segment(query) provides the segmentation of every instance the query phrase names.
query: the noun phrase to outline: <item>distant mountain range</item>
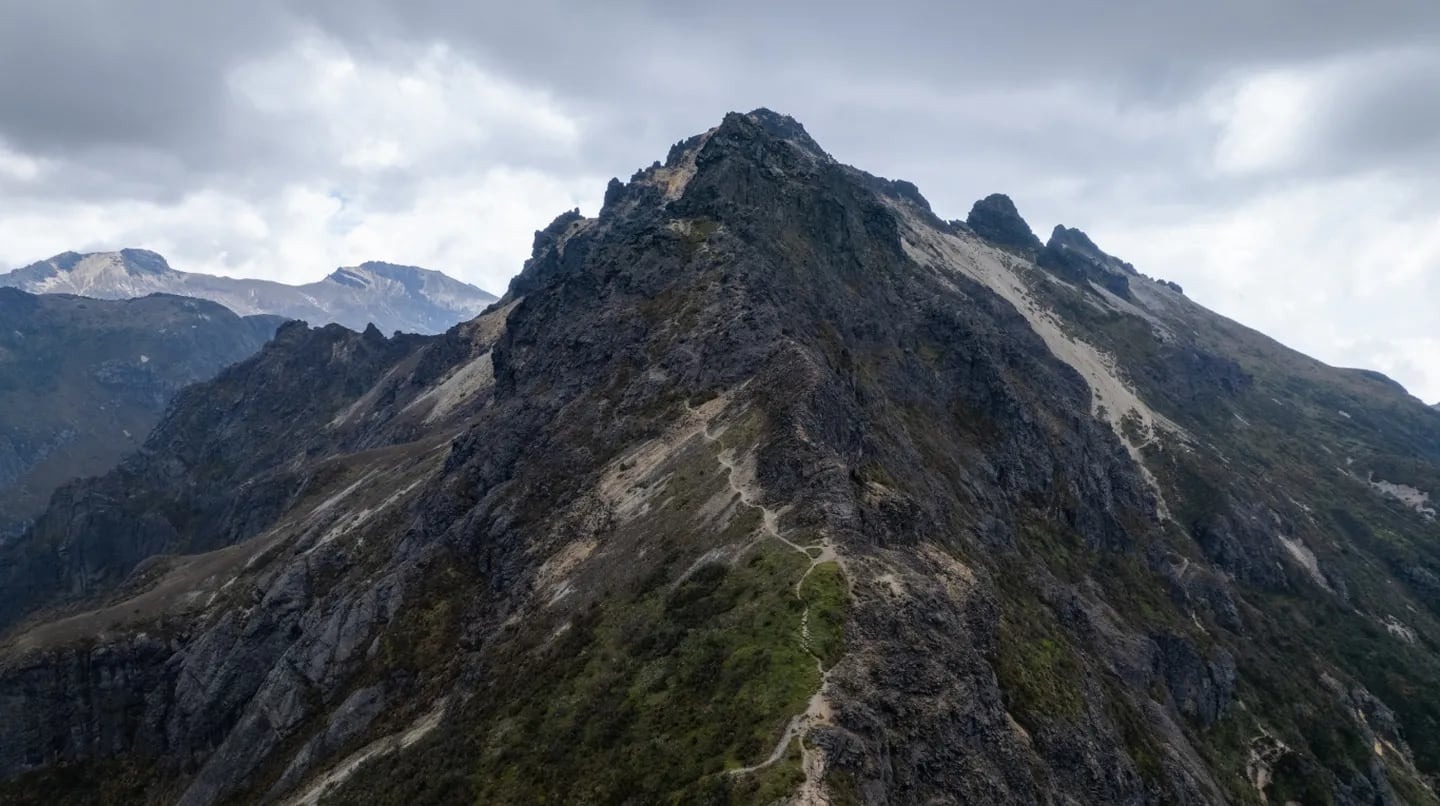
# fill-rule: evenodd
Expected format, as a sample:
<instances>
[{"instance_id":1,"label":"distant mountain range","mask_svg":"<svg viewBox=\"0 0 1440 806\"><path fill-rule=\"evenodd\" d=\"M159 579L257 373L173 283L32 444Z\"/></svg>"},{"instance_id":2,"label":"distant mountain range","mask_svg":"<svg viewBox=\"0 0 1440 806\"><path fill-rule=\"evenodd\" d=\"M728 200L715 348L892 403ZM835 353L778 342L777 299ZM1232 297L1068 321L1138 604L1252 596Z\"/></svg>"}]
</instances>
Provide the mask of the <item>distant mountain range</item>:
<instances>
[{"instance_id":1,"label":"distant mountain range","mask_svg":"<svg viewBox=\"0 0 1440 806\"><path fill-rule=\"evenodd\" d=\"M341 267L320 281L296 286L267 280L232 278L176 270L159 254L143 249L124 249L117 252L81 253L67 252L1 275L0 284L33 293L63 293L103 299L126 299L161 293L212 300L240 315L271 314L319 325L337 323L360 332L371 322L384 332L439 333L478 314L497 298L492 294L436 271L380 262L367 262L355 267Z\"/></svg>"},{"instance_id":2,"label":"distant mountain range","mask_svg":"<svg viewBox=\"0 0 1440 806\"><path fill-rule=\"evenodd\" d=\"M241 317L207 300L161 295L122 301L84 299L68 295L35 295L0 287L0 541L13 534L44 507L56 487L75 478L103 473L143 442L179 388L212 377L224 367L253 355L273 334L284 319L269 315Z\"/></svg>"}]
</instances>

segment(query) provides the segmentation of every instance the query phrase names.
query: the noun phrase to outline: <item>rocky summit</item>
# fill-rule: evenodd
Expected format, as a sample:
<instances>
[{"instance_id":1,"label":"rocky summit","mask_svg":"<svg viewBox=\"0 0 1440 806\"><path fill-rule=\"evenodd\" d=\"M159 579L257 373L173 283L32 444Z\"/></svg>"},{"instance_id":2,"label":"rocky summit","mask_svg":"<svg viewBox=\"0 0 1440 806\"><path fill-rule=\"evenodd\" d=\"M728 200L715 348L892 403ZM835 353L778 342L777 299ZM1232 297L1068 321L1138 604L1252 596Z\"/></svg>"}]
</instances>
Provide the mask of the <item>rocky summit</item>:
<instances>
[{"instance_id":1,"label":"rocky summit","mask_svg":"<svg viewBox=\"0 0 1440 806\"><path fill-rule=\"evenodd\" d=\"M1064 227L1041 245L1011 204L988 198L965 225L938 219L915 188L838 164L792 119L760 109L674 145L666 160L612 185L596 218L567 212L535 235L533 254L499 303L467 324L430 338L287 324L260 354L181 394L142 448L105 476L68 485L23 536L0 549L0 801L146 803L865 803L1432 803L1440 759L1440 417L1380 375L1328 367L1207 310Z\"/></svg>"},{"instance_id":2,"label":"rocky summit","mask_svg":"<svg viewBox=\"0 0 1440 806\"><path fill-rule=\"evenodd\" d=\"M339 268L320 281L301 285L182 272L172 268L161 255L143 249L124 249L117 252L78 254L71 251L0 275L0 286L15 287L33 293L64 293L104 299L135 298L157 293L194 297L214 301L241 315L267 314L319 324L337 323L360 332L372 323L385 332L438 333L483 311L495 298L492 294L436 271L381 262Z\"/></svg>"},{"instance_id":3,"label":"rocky summit","mask_svg":"<svg viewBox=\"0 0 1440 806\"><path fill-rule=\"evenodd\" d=\"M1022 250L1039 250L1042 245L1009 197L1003 194L993 194L974 203L965 223L972 232L992 244Z\"/></svg>"}]
</instances>

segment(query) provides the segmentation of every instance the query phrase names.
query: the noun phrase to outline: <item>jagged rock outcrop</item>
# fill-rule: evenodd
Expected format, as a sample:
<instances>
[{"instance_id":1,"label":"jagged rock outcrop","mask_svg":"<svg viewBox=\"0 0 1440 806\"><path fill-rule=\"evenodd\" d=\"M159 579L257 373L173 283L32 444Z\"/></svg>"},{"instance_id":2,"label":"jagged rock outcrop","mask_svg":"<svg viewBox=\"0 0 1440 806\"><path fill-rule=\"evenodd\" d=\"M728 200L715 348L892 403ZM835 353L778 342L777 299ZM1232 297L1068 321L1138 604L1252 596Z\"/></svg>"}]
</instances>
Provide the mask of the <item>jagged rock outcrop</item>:
<instances>
[{"instance_id":1,"label":"jagged rock outcrop","mask_svg":"<svg viewBox=\"0 0 1440 806\"><path fill-rule=\"evenodd\" d=\"M965 223L976 235L998 245L1025 250L1039 250L1043 244L1020 215L1012 200L1004 194L992 194L974 203Z\"/></svg>"},{"instance_id":2,"label":"jagged rock outcrop","mask_svg":"<svg viewBox=\"0 0 1440 806\"><path fill-rule=\"evenodd\" d=\"M1236 669L1233 657L1222 649L1213 660L1203 657L1190 639L1172 634L1161 634L1154 638L1159 651L1156 660L1160 674L1180 713L1197 721L1203 726L1208 728L1221 718L1233 702L1236 683Z\"/></svg>"},{"instance_id":3,"label":"jagged rock outcrop","mask_svg":"<svg viewBox=\"0 0 1440 806\"><path fill-rule=\"evenodd\" d=\"M16 534L44 508L54 490L71 479L103 473L140 445L176 393L186 385L211 378L224 367L254 354L283 321L273 316L241 317L211 302L161 295L117 303L54 295L38 296L0 287L0 451L0 542Z\"/></svg>"},{"instance_id":4,"label":"jagged rock outcrop","mask_svg":"<svg viewBox=\"0 0 1440 806\"><path fill-rule=\"evenodd\" d=\"M1037 264L1067 281L1082 286L1090 282L1123 298L1130 298L1129 279L1136 274L1132 266L1101 251L1087 235L1080 230L1057 225L1045 247L1038 256Z\"/></svg>"},{"instance_id":5,"label":"jagged rock outcrop","mask_svg":"<svg viewBox=\"0 0 1440 806\"><path fill-rule=\"evenodd\" d=\"M434 270L375 261L339 268L319 281L300 285L184 272L173 269L161 255L142 249L123 249L117 252L78 254L70 251L0 275L0 287L15 287L32 293L71 294L100 299L129 299L160 293L212 300L242 315L270 315L320 324L337 323L359 332L372 323L385 332L438 333L479 313L496 299L493 295Z\"/></svg>"},{"instance_id":6,"label":"jagged rock outcrop","mask_svg":"<svg viewBox=\"0 0 1440 806\"><path fill-rule=\"evenodd\" d=\"M678 144L664 161L611 186L596 218L568 212L536 235L533 254L498 306L442 336L406 339L289 327L262 354L183 396L135 459L105 478L79 486L3 556L47 571L9 610L0 671L0 795L13 800L70 792L189 804L334 799L339 802L987 802L1000 803L1427 802L1440 759L1434 700L1440 620L1417 581L1440 572L1433 523L1386 491L1427 489L1440 462L1440 427L1426 407L1375 380L1322 366L1201 308L1167 286L1135 273L1126 296L1095 294L979 231L941 222L913 188L835 163L794 120L759 109ZM93 535L117 535L136 550L90 564ZM219 490L240 490L243 507L220 507Z\"/></svg>"}]
</instances>

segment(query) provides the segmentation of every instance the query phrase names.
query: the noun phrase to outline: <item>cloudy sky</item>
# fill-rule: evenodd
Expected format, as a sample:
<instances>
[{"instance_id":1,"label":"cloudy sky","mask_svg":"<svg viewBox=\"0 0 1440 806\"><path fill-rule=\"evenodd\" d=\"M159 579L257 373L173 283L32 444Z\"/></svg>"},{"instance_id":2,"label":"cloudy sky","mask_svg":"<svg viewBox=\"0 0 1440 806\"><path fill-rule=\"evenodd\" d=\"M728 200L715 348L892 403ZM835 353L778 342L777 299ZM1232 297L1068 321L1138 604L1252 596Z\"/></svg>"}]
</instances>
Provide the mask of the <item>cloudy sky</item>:
<instances>
[{"instance_id":1,"label":"cloudy sky","mask_svg":"<svg viewBox=\"0 0 1440 806\"><path fill-rule=\"evenodd\" d=\"M460 2L456 0L213 0L0 0L0 266L17 266L66 250L152 247L181 269L295 281L313 280L338 265L378 259L436 267L499 293L525 258L533 231L567 208L594 213L606 181L662 157L670 143L714 125L725 111L767 106L796 116L835 157L875 173L915 181L942 216L963 218L973 200L996 190L1009 193L1042 237L1058 222L1078 227L1146 273L1178 281L1199 301L1330 362L1380 369L1431 402L1440 398L1440 7L1434 0L1268 0L956 3L751 2Z\"/></svg>"}]
</instances>

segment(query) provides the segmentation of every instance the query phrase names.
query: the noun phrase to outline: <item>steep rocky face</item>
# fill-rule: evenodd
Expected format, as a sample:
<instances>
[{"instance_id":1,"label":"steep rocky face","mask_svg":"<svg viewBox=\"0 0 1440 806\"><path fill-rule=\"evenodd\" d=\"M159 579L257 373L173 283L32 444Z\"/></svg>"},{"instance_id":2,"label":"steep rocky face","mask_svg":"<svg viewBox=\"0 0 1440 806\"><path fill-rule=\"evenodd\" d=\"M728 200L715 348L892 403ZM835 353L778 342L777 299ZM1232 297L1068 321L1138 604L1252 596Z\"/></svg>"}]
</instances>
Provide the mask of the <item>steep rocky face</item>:
<instances>
[{"instance_id":1,"label":"steep rocky face","mask_svg":"<svg viewBox=\"0 0 1440 806\"><path fill-rule=\"evenodd\" d=\"M30 609L95 595L113 588L143 560L164 555L192 555L244 541L268 525L295 497L307 493L306 456L334 454L338 449L321 413L366 391L420 340L412 336L386 340L374 327L360 335L336 325L310 332L302 322L282 325L270 348L244 365L221 373L211 385L181 392L150 439L108 476L64 486L0 569L0 622L7 623Z\"/></svg>"},{"instance_id":2,"label":"steep rocky face","mask_svg":"<svg viewBox=\"0 0 1440 806\"><path fill-rule=\"evenodd\" d=\"M43 509L54 489L75 478L103 473L140 445L180 388L212 377L224 367L254 354L282 321L274 317L240 317L218 305L198 300L161 296L118 302L53 295L34 296L14 289L0 287L0 541L15 534Z\"/></svg>"},{"instance_id":3,"label":"steep rocky face","mask_svg":"<svg viewBox=\"0 0 1440 806\"><path fill-rule=\"evenodd\" d=\"M1037 250L1041 248L1041 242L1021 216L1012 200L1004 194L991 194L973 205L965 223L973 232L991 243L1023 250Z\"/></svg>"},{"instance_id":4,"label":"steep rocky face","mask_svg":"<svg viewBox=\"0 0 1440 806\"><path fill-rule=\"evenodd\" d=\"M103 299L128 299L158 293L188 296L215 301L242 315L266 314L321 324L337 323L360 332L373 323L384 332L437 333L474 316L496 300L493 295L441 273L416 267L376 262L341 268L317 282L296 286L261 280L231 278L176 271L158 254L146 250L125 249L118 252L82 254L68 252L0 276L0 285L19 288L34 293L63 293Z\"/></svg>"},{"instance_id":5,"label":"steep rocky face","mask_svg":"<svg viewBox=\"0 0 1440 806\"><path fill-rule=\"evenodd\" d=\"M440 337L396 339L291 326L259 356L182 396L137 457L105 478L73 486L3 557L36 582L0 610L0 767L8 800L74 793L140 802L596 802L995 803L1432 802L1431 777L1439 770L1440 570L1431 493L1440 489L1440 426L1433 412L1374 374L1328 368L1196 306L1169 286L1127 271L1128 295L969 227L939 221L913 188L836 164L794 120L761 109L677 144L665 162L612 185L596 219L568 212L536 235L533 256L497 307ZM1115 264L1069 229L1051 240L1060 256L1108 272Z\"/></svg>"},{"instance_id":6,"label":"steep rocky face","mask_svg":"<svg viewBox=\"0 0 1440 806\"><path fill-rule=\"evenodd\" d=\"M1077 229L1057 226L1043 249L1037 257L1037 264L1072 284L1102 288L1124 298L1130 298L1129 278L1136 273L1132 266L1101 251L1086 234Z\"/></svg>"}]
</instances>

